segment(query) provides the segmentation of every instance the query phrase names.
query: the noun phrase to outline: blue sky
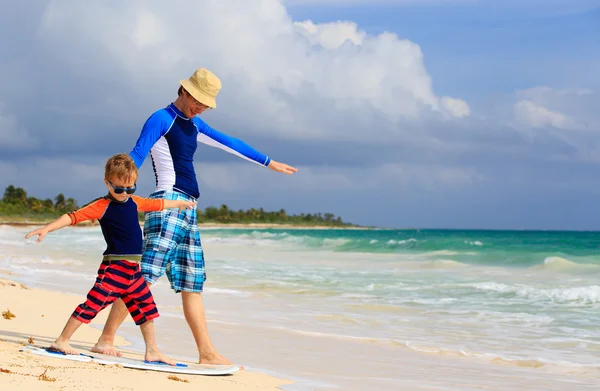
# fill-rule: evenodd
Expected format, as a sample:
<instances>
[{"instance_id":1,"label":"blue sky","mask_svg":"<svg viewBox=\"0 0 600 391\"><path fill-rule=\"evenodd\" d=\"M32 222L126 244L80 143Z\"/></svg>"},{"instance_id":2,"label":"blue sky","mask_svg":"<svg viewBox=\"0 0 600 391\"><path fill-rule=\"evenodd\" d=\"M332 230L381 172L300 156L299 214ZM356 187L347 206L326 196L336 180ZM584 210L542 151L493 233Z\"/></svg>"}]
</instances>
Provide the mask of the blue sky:
<instances>
[{"instance_id":1,"label":"blue sky","mask_svg":"<svg viewBox=\"0 0 600 391\"><path fill-rule=\"evenodd\" d=\"M596 72L600 50L600 1L529 2L525 0L520 4L497 5L502 1L478 1L446 5L432 4L395 4L371 5L333 6L293 5L289 10L293 18L300 20L309 19L315 22L333 22L339 20L352 20L372 35L390 31L419 44L425 54L425 65L434 78L436 89L442 94L450 94L458 90L475 98L484 98L490 95L509 93L535 85L554 85L558 87L590 82L589 77L595 77L594 84L600 83L600 75Z\"/></svg>"},{"instance_id":2,"label":"blue sky","mask_svg":"<svg viewBox=\"0 0 600 391\"><path fill-rule=\"evenodd\" d=\"M74 0L60 2L40 1L28 9L18 3L8 5L0 17L0 32L5 38L0 67L0 187L19 185L36 197L53 197L61 191L83 203L104 193L101 170L107 157L131 149L145 120L154 111L174 100L179 81L201 66L211 69L224 81L217 109L202 116L214 128L243 140L277 160L297 166L300 172L290 177L275 174L217 149L200 145L196 154L196 169L201 188L200 208L225 203L234 208L286 209L290 213L332 212L353 223L391 227L526 229L600 229L599 181L600 142L600 0L505 0L389 0L369 1L355 0L291 1L225 0L210 2L178 0L169 5L159 1L104 2L85 6ZM150 194L154 185L149 158L141 169L140 194Z\"/></svg>"}]
</instances>

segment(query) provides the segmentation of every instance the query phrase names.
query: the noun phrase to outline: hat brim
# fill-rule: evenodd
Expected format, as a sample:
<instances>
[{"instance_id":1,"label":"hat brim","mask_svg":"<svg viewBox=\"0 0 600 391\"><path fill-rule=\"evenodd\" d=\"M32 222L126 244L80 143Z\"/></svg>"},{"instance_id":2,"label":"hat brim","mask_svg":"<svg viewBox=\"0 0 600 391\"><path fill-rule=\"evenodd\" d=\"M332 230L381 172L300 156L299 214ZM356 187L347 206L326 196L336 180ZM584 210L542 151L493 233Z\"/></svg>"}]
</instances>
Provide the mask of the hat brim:
<instances>
[{"instance_id":1,"label":"hat brim","mask_svg":"<svg viewBox=\"0 0 600 391\"><path fill-rule=\"evenodd\" d=\"M188 80L180 80L181 85L184 87L187 92L199 102L213 109L217 108L216 107L216 100L213 98L203 93L199 90Z\"/></svg>"}]
</instances>

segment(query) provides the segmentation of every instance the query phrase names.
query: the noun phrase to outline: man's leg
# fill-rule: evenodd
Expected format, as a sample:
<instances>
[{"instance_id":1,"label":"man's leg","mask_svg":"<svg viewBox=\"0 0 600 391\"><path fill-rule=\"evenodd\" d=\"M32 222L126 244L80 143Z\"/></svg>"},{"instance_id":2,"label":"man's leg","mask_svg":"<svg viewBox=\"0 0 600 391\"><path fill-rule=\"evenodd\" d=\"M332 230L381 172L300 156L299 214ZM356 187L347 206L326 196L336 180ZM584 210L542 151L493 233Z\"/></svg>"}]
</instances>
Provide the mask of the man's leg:
<instances>
[{"instance_id":1,"label":"man's leg","mask_svg":"<svg viewBox=\"0 0 600 391\"><path fill-rule=\"evenodd\" d=\"M114 340L118 329L129 313L127 308L122 299L117 299L113 304L101 335L91 351L94 352L108 355L119 356L123 355L114 346ZM151 284L147 283L149 288Z\"/></svg>"},{"instance_id":2,"label":"man's leg","mask_svg":"<svg viewBox=\"0 0 600 391\"><path fill-rule=\"evenodd\" d=\"M197 223L197 210L195 209L182 211L173 216L173 222L168 232L174 232L173 236L178 238L176 246L172 249L172 253L169 257L169 267L164 270L171 284L171 288L176 292L181 292L184 315L196 342L199 354L199 363L204 364L231 364L231 362L219 354L215 349L209 337L201 294L206 277L203 252L200 235ZM188 199L187 196L178 195L178 199Z\"/></svg>"},{"instance_id":3,"label":"man's leg","mask_svg":"<svg viewBox=\"0 0 600 391\"><path fill-rule=\"evenodd\" d=\"M205 316L204 308L202 300L201 293L197 292L187 292L181 291L184 314L190 328L193 334L199 353L199 362L202 364L232 364L229 360L220 355L215 349L209 336Z\"/></svg>"}]
</instances>

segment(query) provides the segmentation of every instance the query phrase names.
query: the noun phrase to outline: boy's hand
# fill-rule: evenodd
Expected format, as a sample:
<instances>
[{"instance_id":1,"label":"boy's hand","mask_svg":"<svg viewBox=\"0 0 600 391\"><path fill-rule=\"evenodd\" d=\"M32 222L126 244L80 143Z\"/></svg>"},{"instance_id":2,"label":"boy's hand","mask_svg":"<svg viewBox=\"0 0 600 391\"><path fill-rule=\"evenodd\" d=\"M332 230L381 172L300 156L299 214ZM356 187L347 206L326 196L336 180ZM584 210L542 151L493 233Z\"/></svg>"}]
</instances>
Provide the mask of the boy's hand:
<instances>
[{"instance_id":1,"label":"boy's hand","mask_svg":"<svg viewBox=\"0 0 600 391\"><path fill-rule=\"evenodd\" d=\"M47 235L48 231L43 228L39 228L27 234L25 237L27 239L32 236L37 235L38 235L38 240L37 238L36 242L41 242L43 238Z\"/></svg>"},{"instance_id":2,"label":"boy's hand","mask_svg":"<svg viewBox=\"0 0 600 391\"><path fill-rule=\"evenodd\" d=\"M181 210L192 209L197 205L197 202L195 201L180 201L180 204L178 208L181 212Z\"/></svg>"}]
</instances>

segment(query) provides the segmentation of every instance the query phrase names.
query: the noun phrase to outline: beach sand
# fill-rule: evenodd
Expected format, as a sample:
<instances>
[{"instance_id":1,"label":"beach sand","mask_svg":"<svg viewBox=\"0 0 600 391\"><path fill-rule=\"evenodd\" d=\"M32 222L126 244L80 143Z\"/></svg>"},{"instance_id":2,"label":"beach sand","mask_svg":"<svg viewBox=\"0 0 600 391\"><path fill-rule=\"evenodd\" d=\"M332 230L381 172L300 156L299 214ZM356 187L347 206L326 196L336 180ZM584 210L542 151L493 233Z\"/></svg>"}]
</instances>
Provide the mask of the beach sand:
<instances>
[{"instance_id":1,"label":"beach sand","mask_svg":"<svg viewBox=\"0 0 600 391\"><path fill-rule=\"evenodd\" d=\"M68 317L75 307L83 301L82 297L56 292L29 288L19 283L11 281L9 272L3 271L0 276L0 308L2 312L9 311L16 317L0 317L0 390L154 390L160 389L183 390L197 389L230 391L241 390L276 390L280 386L291 382L251 371L240 371L230 376L200 376L176 374L174 379L170 373L128 369L113 365L107 366L94 363L82 363L34 355L27 352L20 352L19 348L29 343L39 346L48 346L60 333ZM82 325L73 337L72 346L81 349L89 349L95 342L100 334L99 330L88 325ZM102 325L105 321L109 311L105 308L91 324ZM116 345L126 345L126 341L117 336Z\"/></svg>"}]
</instances>

